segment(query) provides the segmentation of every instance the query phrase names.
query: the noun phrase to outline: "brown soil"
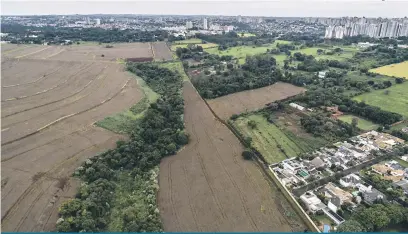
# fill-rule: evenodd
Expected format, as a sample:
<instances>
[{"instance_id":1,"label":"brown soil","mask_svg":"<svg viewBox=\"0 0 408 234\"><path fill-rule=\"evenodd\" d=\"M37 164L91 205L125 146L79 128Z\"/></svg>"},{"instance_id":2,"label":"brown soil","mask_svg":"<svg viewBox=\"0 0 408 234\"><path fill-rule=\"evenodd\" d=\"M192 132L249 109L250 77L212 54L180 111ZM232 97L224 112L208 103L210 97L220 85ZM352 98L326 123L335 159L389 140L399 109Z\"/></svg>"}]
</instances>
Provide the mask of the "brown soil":
<instances>
[{"instance_id":1,"label":"brown soil","mask_svg":"<svg viewBox=\"0 0 408 234\"><path fill-rule=\"evenodd\" d=\"M224 96L207 101L211 107L219 117L223 119L227 119L234 114L238 114L249 111L253 111L265 107L266 104L279 100L285 99L289 97L294 96L305 91L305 89L300 87L295 86L290 84L281 82L278 82L274 84L266 87L257 89L240 92Z\"/></svg>"},{"instance_id":2,"label":"brown soil","mask_svg":"<svg viewBox=\"0 0 408 234\"><path fill-rule=\"evenodd\" d=\"M165 42L154 42L153 44L152 42L152 47L154 55L154 59L157 61L165 61L172 60L173 58L172 53L169 48Z\"/></svg>"},{"instance_id":3,"label":"brown soil","mask_svg":"<svg viewBox=\"0 0 408 234\"><path fill-rule=\"evenodd\" d=\"M56 60L52 57L44 59L46 50L36 53L19 46L9 46L8 51L15 49L20 54L31 54L18 59L6 58L2 65L2 113L2 150L1 159L2 191L1 195L2 231L53 231L58 217L58 208L61 202L74 196L79 183L70 177L75 169L86 159L115 146L116 141L125 137L94 126L95 122L105 117L129 108L143 97L135 79L128 73L124 71L124 65L115 62L89 61L75 57L65 57L66 61ZM49 53L56 53L60 50L56 47L49 47ZM86 50L96 50L92 47L84 46ZM37 51L46 46L35 46ZM129 49L128 46L120 45L117 47Z\"/></svg>"},{"instance_id":4,"label":"brown soil","mask_svg":"<svg viewBox=\"0 0 408 234\"><path fill-rule=\"evenodd\" d=\"M163 159L160 165L160 188L158 201L165 232L209 232L244 231L260 232L274 231L276 232L303 231L305 226L284 216L285 209L283 204L285 200L275 187L267 182L259 168L254 162L243 160L241 153L243 149L237 138L230 132L228 128L216 120L190 82L185 82L183 93L185 101L185 119L186 129L190 136L190 143L176 155Z\"/></svg>"}]
</instances>

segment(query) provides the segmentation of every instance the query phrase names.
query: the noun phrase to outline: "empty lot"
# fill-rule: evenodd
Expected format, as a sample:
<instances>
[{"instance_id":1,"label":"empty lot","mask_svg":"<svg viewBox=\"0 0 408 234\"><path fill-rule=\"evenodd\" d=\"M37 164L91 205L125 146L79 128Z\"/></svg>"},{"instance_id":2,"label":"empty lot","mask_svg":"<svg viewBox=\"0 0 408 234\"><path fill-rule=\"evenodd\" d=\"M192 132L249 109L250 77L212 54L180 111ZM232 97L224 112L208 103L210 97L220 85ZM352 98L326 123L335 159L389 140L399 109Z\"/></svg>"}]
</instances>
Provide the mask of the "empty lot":
<instances>
[{"instance_id":1,"label":"empty lot","mask_svg":"<svg viewBox=\"0 0 408 234\"><path fill-rule=\"evenodd\" d=\"M258 232L274 231L278 232L303 231L304 225L296 217L277 188L267 182L259 168L253 162L243 160L241 154L243 149L237 138L231 133L227 127L217 121L190 82L185 81L183 93L185 101L185 117L186 130L190 135L190 143L176 155L163 159L160 165L160 188L158 201L165 232L214 232L237 231L243 232L247 231ZM293 216L288 219L289 213Z\"/></svg>"},{"instance_id":2,"label":"empty lot","mask_svg":"<svg viewBox=\"0 0 408 234\"><path fill-rule=\"evenodd\" d=\"M2 230L7 231L53 231L58 215L58 208L61 201L74 196L79 183L71 178L63 184L64 179L70 176L77 167L86 159L115 146L115 142L125 137L94 126L93 123L105 117L129 108L143 97L135 78L124 70L124 65L117 63L116 59L138 51L149 51L148 44L135 44L117 45L116 55L114 48L103 48L99 46L25 46L7 45L1 50L9 53L4 54L2 61L2 95L1 99L2 111L2 152L1 156L2 170L1 193L2 213ZM104 57L93 56L105 52Z\"/></svg>"},{"instance_id":3,"label":"empty lot","mask_svg":"<svg viewBox=\"0 0 408 234\"><path fill-rule=\"evenodd\" d=\"M166 43L167 42L154 42L153 44L152 42L152 47L154 55L154 59L157 61L165 61L172 60L173 58L173 56L169 48Z\"/></svg>"},{"instance_id":4,"label":"empty lot","mask_svg":"<svg viewBox=\"0 0 408 234\"><path fill-rule=\"evenodd\" d=\"M305 89L300 87L295 86L290 84L281 82L278 82L274 84L266 87L257 89L244 91L224 96L209 100L208 101L209 104L219 117L223 119L227 119L233 115L256 110L265 107L265 104L273 102L279 100L285 99L289 97L297 95L305 91Z\"/></svg>"}]
</instances>

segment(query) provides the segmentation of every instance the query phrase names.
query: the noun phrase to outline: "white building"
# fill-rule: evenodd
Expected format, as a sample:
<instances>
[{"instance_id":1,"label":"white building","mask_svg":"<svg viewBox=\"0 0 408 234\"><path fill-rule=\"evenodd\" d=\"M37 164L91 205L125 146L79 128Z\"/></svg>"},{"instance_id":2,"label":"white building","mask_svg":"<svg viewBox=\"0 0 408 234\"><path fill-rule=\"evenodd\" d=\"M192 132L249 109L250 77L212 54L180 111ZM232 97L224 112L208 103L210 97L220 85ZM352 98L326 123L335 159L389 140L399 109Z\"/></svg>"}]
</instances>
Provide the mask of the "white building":
<instances>
[{"instance_id":1,"label":"white building","mask_svg":"<svg viewBox=\"0 0 408 234\"><path fill-rule=\"evenodd\" d=\"M192 21L187 21L186 24L186 28L189 29L193 28L193 24Z\"/></svg>"},{"instance_id":2,"label":"white building","mask_svg":"<svg viewBox=\"0 0 408 234\"><path fill-rule=\"evenodd\" d=\"M101 24L101 20L99 19L95 19L96 25L100 25Z\"/></svg>"},{"instance_id":3,"label":"white building","mask_svg":"<svg viewBox=\"0 0 408 234\"><path fill-rule=\"evenodd\" d=\"M304 111L305 109L306 108L295 103L290 103L289 106L290 106L301 111Z\"/></svg>"},{"instance_id":4,"label":"white building","mask_svg":"<svg viewBox=\"0 0 408 234\"><path fill-rule=\"evenodd\" d=\"M208 23L207 18L204 18L203 21L203 28L204 30L208 30Z\"/></svg>"},{"instance_id":5,"label":"white building","mask_svg":"<svg viewBox=\"0 0 408 234\"><path fill-rule=\"evenodd\" d=\"M304 194L300 196L301 201L303 202L310 212L314 213L319 210L320 210L326 206L321 202L321 201L314 193L309 191Z\"/></svg>"}]
</instances>

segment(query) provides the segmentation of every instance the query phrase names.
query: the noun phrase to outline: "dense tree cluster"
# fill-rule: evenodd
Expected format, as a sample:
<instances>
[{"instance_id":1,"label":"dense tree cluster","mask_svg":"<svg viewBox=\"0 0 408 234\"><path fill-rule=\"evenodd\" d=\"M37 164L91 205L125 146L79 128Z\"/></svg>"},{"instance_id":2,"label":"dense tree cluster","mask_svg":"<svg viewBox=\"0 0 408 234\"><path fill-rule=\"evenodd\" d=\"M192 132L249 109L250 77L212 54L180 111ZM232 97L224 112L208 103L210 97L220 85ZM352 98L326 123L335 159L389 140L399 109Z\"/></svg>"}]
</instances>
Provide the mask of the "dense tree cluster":
<instances>
[{"instance_id":1,"label":"dense tree cluster","mask_svg":"<svg viewBox=\"0 0 408 234\"><path fill-rule=\"evenodd\" d=\"M205 41L214 43L219 45L219 50L225 50L229 48L227 47L232 47L245 45L250 46L260 46L265 44L269 44L274 42L274 38L270 35L262 35L254 37L239 37L238 33L233 32L229 32L224 34L219 35L215 35L197 34L197 37Z\"/></svg>"},{"instance_id":2,"label":"dense tree cluster","mask_svg":"<svg viewBox=\"0 0 408 234\"><path fill-rule=\"evenodd\" d=\"M183 101L180 91L182 80L181 76L167 69L150 64L138 64L128 63L128 70L143 78L146 82L156 93L160 94L160 98L147 109L143 118L134 125L131 131L130 141L127 143L121 142L116 149L105 152L86 161L75 173L85 182L76 198L64 204L60 210L61 218L57 225L57 230L64 232L93 232L106 230L109 220L111 210L113 205L112 200L115 193L119 173L125 172L136 179L142 181L138 187L128 189L151 191L146 188L147 184L143 180L150 180L145 175L155 166L159 164L162 157L174 154L180 147L188 142L188 137L184 132L184 127L182 118L183 112ZM160 220L156 208L155 199L146 198L146 202L150 202L145 215L137 214L141 211L136 207L120 214L122 224L121 229L114 231L154 232L161 231Z\"/></svg>"},{"instance_id":3,"label":"dense tree cluster","mask_svg":"<svg viewBox=\"0 0 408 234\"><path fill-rule=\"evenodd\" d=\"M367 232L380 231L385 228L391 225L408 225L408 208L395 204L376 204L368 208L363 207L355 212L350 219L341 224L338 228L336 232Z\"/></svg>"},{"instance_id":4,"label":"dense tree cluster","mask_svg":"<svg viewBox=\"0 0 408 234\"><path fill-rule=\"evenodd\" d=\"M352 137L356 134L356 129L348 123L343 122L339 120L334 120L321 114L312 114L301 119L301 124L304 129L315 136L322 137L329 140L334 141L340 139Z\"/></svg>"},{"instance_id":5,"label":"dense tree cluster","mask_svg":"<svg viewBox=\"0 0 408 234\"><path fill-rule=\"evenodd\" d=\"M310 107L329 106L338 105L340 111L351 113L365 118L370 120L376 123L384 125L388 125L402 120L402 116L400 114L387 111L380 109L380 108L368 105L363 102L358 102L351 99L343 95L337 91L333 89L325 89L322 88L314 90L310 90L303 95L298 96L294 99L306 104Z\"/></svg>"},{"instance_id":6,"label":"dense tree cluster","mask_svg":"<svg viewBox=\"0 0 408 234\"><path fill-rule=\"evenodd\" d=\"M39 44L46 42L59 44L65 42L65 40L78 41L96 41L104 43L121 42L136 42L161 41L168 37L168 32L160 30L152 31L132 30L128 29L124 30L114 29L90 28L75 28L53 27L50 26L46 27L40 27L24 26L16 24L11 24L3 25L2 23L1 28L2 32L8 33L12 36L18 38L11 40L11 43L28 43L33 42ZM36 38L28 37L28 35L33 35L37 36ZM7 41L7 38L3 39Z\"/></svg>"},{"instance_id":7,"label":"dense tree cluster","mask_svg":"<svg viewBox=\"0 0 408 234\"><path fill-rule=\"evenodd\" d=\"M395 63L399 63L408 60L408 49L394 47L390 48L384 45L378 45L376 46L372 46L366 49L362 52L358 52L352 59L353 62L357 64L361 63L365 60L371 60L372 62L371 68L382 66ZM359 67L366 68L364 64Z\"/></svg>"},{"instance_id":8,"label":"dense tree cluster","mask_svg":"<svg viewBox=\"0 0 408 234\"><path fill-rule=\"evenodd\" d=\"M192 81L202 97L207 98L214 98L236 92L268 86L283 78L279 69L276 68L276 61L271 55L265 54L261 54L263 55L247 56L245 64L240 68L233 68L226 70L217 72L217 74L209 75L202 77L193 78Z\"/></svg>"}]
</instances>

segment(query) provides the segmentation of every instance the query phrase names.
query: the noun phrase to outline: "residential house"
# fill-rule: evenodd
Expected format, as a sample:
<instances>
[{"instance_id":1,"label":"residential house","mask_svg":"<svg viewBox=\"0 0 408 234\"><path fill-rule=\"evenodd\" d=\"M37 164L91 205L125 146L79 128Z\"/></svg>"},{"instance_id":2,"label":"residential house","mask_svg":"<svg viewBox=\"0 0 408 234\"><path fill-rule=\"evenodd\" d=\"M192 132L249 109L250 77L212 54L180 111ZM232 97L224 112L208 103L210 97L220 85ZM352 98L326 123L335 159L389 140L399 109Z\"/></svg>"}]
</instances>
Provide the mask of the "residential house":
<instances>
[{"instance_id":1,"label":"residential house","mask_svg":"<svg viewBox=\"0 0 408 234\"><path fill-rule=\"evenodd\" d=\"M342 186L348 188L350 187L353 188L357 187L357 184L362 183L362 179L358 176L354 174L350 174L346 176L341 178L339 181Z\"/></svg>"},{"instance_id":2,"label":"residential house","mask_svg":"<svg viewBox=\"0 0 408 234\"><path fill-rule=\"evenodd\" d=\"M333 183L330 182L326 185L325 185L323 190L324 192L325 197L329 198L329 202L331 204L327 206L334 212L336 212L338 208L339 209L341 205L347 202L351 203L353 195L350 193L340 188L333 184Z\"/></svg>"},{"instance_id":3,"label":"residential house","mask_svg":"<svg viewBox=\"0 0 408 234\"><path fill-rule=\"evenodd\" d=\"M404 178L405 171L400 169L395 169L388 164L377 164L372 166L372 171L383 176L385 180L391 180L394 182L400 181L400 180Z\"/></svg>"},{"instance_id":4,"label":"residential house","mask_svg":"<svg viewBox=\"0 0 408 234\"><path fill-rule=\"evenodd\" d=\"M401 188L404 192L405 195L408 195L408 180L404 180L406 179L393 183L393 186L396 187Z\"/></svg>"},{"instance_id":5,"label":"residential house","mask_svg":"<svg viewBox=\"0 0 408 234\"><path fill-rule=\"evenodd\" d=\"M326 206L322 203L322 202L313 192L309 191L304 194L300 196L301 201L302 201L310 212L314 213L319 210L320 210Z\"/></svg>"},{"instance_id":6,"label":"residential house","mask_svg":"<svg viewBox=\"0 0 408 234\"><path fill-rule=\"evenodd\" d=\"M385 200L385 195L376 189L374 188L371 189L371 190L363 192L362 195L364 202L370 205L374 203L375 201L380 200Z\"/></svg>"},{"instance_id":7,"label":"residential house","mask_svg":"<svg viewBox=\"0 0 408 234\"><path fill-rule=\"evenodd\" d=\"M318 77L322 79L325 78L327 71L319 71L318 73Z\"/></svg>"}]
</instances>

